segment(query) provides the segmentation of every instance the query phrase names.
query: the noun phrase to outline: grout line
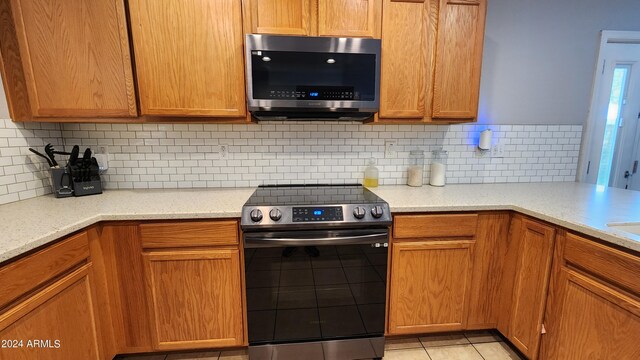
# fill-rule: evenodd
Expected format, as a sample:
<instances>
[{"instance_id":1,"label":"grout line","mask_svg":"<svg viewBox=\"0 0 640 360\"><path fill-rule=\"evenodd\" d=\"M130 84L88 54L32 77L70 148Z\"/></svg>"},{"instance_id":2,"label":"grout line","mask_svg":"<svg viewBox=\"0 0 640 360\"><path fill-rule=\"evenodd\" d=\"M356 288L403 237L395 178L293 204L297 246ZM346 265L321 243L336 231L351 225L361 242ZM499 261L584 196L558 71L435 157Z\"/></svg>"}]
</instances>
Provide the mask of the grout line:
<instances>
[{"instance_id":1,"label":"grout line","mask_svg":"<svg viewBox=\"0 0 640 360\"><path fill-rule=\"evenodd\" d=\"M488 360L484 358L484 357L479 351L476 347L475 344L472 344L473 349L478 353L483 360Z\"/></svg>"}]
</instances>

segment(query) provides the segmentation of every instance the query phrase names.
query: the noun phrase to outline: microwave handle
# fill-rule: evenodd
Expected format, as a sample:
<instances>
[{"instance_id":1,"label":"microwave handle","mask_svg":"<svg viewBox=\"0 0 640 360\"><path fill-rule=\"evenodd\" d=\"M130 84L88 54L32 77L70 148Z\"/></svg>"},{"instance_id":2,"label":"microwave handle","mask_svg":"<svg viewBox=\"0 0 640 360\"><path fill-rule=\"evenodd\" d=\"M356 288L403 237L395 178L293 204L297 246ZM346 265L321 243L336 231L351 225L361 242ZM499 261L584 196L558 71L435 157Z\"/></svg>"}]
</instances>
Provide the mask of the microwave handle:
<instances>
[{"instance_id":1,"label":"microwave handle","mask_svg":"<svg viewBox=\"0 0 640 360\"><path fill-rule=\"evenodd\" d=\"M378 244L381 246L388 247L388 231L365 234L357 234L329 237L321 237L317 236L309 237L288 237L284 236L280 237L266 237L253 234L249 236L245 233L244 244L245 248L285 247L312 246L332 245L337 246L341 245Z\"/></svg>"}]
</instances>

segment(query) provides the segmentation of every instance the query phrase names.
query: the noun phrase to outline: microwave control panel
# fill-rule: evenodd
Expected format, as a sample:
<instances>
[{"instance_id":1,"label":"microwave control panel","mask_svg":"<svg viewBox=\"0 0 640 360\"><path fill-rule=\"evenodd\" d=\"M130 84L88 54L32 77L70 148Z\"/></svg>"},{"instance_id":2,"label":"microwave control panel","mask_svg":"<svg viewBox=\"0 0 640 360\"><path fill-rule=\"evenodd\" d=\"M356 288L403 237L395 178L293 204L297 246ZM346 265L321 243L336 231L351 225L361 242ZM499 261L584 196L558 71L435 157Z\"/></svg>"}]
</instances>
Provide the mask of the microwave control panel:
<instances>
[{"instance_id":1,"label":"microwave control panel","mask_svg":"<svg viewBox=\"0 0 640 360\"><path fill-rule=\"evenodd\" d=\"M337 86L319 86L315 87L311 86L295 86L297 87L285 88L274 88L268 90L268 98L271 99L294 100L334 100L338 101L347 100L359 100L359 93L355 91L353 87Z\"/></svg>"}]
</instances>

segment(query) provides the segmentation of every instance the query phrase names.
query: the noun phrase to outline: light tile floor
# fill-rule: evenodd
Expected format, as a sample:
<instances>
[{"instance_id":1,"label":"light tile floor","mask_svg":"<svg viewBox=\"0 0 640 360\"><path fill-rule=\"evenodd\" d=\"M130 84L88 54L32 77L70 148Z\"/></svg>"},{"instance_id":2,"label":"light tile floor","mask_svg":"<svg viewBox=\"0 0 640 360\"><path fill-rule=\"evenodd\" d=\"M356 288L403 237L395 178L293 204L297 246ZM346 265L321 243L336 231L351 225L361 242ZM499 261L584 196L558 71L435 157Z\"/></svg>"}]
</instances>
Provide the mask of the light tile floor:
<instances>
[{"instance_id":1,"label":"light tile floor","mask_svg":"<svg viewBox=\"0 0 640 360\"><path fill-rule=\"evenodd\" d=\"M402 338L388 339L385 345L385 360L520 360L525 358L519 356L500 336L492 332L484 331L471 332L442 335L435 335L416 338ZM189 353L178 354L135 356L120 357L121 360L249 360L245 350L236 350L232 351Z\"/></svg>"}]
</instances>

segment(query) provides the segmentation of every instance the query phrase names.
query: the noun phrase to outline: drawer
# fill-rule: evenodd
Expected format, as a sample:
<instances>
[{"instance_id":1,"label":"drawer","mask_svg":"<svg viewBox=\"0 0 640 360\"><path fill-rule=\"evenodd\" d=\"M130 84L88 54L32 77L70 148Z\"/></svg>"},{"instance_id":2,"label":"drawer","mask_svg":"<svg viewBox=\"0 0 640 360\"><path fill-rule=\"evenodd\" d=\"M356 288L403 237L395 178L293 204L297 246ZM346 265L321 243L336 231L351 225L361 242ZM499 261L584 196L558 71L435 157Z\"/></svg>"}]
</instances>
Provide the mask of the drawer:
<instances>
[{"instance_id":1,"label":"drawer","mask_svg":"<svg viewBox=\"0 0 640 360\"><path fill-rule=\"evenodd\" d=\"M615 284L631 291L637 295L640 295L640 265L640 257L633 255L584 238L572 233L567 233L564 254L564 258L568 264L584 270L601 279Z\"/></svg>"},{"instance_id":2,"label":"drawer","mask_svg":"<svg viewBox=\"0 0 640 360\"><path fill-rule=\"evenodd\" d=\"M395 239L410 238L458 237L475 237L478 220L478 214L439 214L435 215L399 215L394 217L393 224L393 235Z\"/></svg>"},{"instance_id":3,"label":"drawer","mask_svg":"<svg viewBox=\"0 0 640 360\"><path fill-rule=\"evenodd\" d=\"M140 234L143 248L163 248L186 247L194 247L224 245L233 245L238 244L238 223L234 220L227 221L193 221L153 223L140 224Z\"/></svg>"},{"instance_id":4,"label":"drawer","mask_svg":"<svg viewBox=\"0 0 640 360\"><path fill-rule=\"evenodd\" d=\"M86 232L81 232L24 258L8 264L0 269L0 283L3 287L0 291L0 308L6 305L10 302L45 283L49 280L63 273L83 261L89 258L88 236Z\"/></svg>"}]
</instances>

